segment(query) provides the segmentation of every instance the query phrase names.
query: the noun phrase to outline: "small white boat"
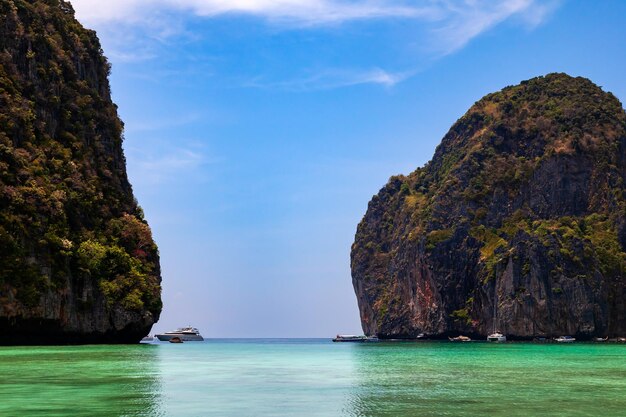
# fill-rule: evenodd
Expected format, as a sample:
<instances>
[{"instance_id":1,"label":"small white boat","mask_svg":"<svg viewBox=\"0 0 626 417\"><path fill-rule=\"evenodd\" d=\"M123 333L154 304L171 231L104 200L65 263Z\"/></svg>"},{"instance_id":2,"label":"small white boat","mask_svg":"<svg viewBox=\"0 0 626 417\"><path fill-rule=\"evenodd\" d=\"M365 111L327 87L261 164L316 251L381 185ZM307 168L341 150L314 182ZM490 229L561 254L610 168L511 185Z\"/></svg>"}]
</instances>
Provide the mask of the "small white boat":
<instances>
[{"instance_id":1,"label":"small white boat","mask_svg":"<svg viewBox=\"0 0 626 417\"><path fill-rule=\"evenodd\" d=\"M368 340L368 337L363 335L341 335L337 334L335 338L332 338L333 342L364 342Z\"/></svg>"},{"instance_id":2,"label":"small white boat","mask_svg":"<svg viewBox=\"0 0 626 417\"><path fill-rule=\"evenodd\" d=\"M169 332L165 332L164 334L157 334L156 337L161 341L169 341L173 338L177 337L182 341L203 341L204 339L200 334L198 329L190 326L181 328Z\"/></svg>"},{"instance_id":3,"label":"small white boat","mask_svg":"<svg viewBox=\"0 0 626 417\"><path fill-rule=\"evenodd\" d=\"M496 332L491 334L487 337L487 341L492 342L506 342L506 336L498 332Z\"/></svg>"},{"instance_id":4,"label":"small white boat","mask_svg":"<svg viewBox=\"0 0 626 417\"><path fill-rule=\"evenodd\" d=\"M557 338L556 337L555 341L561 343L571 343L575 341L576 339L570 336L561 336Z\"/></svg>"},{"instance_id":5,"label":"small white boat","mask_svg":"<svg viewBox=\"0 0 626 417\"><path fill-rule=\"evenodd\" d=\"M492 342L506 342L506 336L496 330L498 325L497 315L498 299L498 295L497 288L495 285L494 288L493 313L493 325L492 334L488 335L487 341Z\"/></svg>"},{"instance_id":6,"label":"small white boat","mask_svg":"<svg viewBox=\"0 0 626 417\"><path fill-rule=\"evenodd\" d=\"M449 337L449 340L452 342L470 342L471 340L471 338L463 335L460 335L456 337Z\"/></svg>"}]
</instances>

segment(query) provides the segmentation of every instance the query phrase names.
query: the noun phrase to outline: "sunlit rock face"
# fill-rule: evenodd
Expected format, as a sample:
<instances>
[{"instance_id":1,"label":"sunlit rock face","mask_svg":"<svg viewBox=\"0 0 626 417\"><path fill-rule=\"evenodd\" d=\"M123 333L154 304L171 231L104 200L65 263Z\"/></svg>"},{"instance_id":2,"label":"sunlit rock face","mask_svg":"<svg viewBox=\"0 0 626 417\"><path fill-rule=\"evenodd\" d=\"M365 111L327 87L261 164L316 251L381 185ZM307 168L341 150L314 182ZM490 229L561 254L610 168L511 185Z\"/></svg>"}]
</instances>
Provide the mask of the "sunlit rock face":
<instances>
[{"instance_id":1,"label":"sunlit rock face","mask_svg":"<svg viewBox=\"0 0 626 417\"><path fill-rule=\"evenodd\" d=\"M407 176L394 176L371 201L357 231L351 254L352 277L365 333L385 338L413 338L423 332L438 338L461 333L481 338L495 329L519 339L567 334L582 337L626 335L626 212L624 183L626 178L626 114L620 102L587 79L560 74L548 74L485 96L451 127L428 164Z\"/></svg>"},{"instance_id":2,"label":"sunlit rock face","mask_svg":"<svg viewBox=\"0 0 626 417\"><path fill-rule=\"evenodd\" d=\"M147 334L161 312L159 255L149 228L135 199L127 177L122 145L122 123L111 100L108 78L110 68L94 32L83 28L75 18L71 4L58 0L7 0L0 3L0 218L0 344L136 342Z\"/></svg>"}]
</instances>

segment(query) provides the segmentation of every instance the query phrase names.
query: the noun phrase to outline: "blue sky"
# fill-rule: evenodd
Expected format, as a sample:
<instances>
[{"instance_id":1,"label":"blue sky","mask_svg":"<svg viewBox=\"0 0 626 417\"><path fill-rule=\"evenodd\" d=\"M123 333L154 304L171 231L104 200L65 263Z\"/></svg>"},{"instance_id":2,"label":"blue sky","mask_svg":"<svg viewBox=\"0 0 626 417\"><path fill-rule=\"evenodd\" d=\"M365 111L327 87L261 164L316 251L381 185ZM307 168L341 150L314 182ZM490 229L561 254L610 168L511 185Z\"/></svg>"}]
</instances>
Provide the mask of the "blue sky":
<instances>
[{"instance_id":1,"label":"blue sky","mask_svg":"<svg viewBox=\"0 0 626 417\"><path fill-rule=\"evenodd\" d=\"M192 323L208 337L327 337L339 333L361 333L358 312L350 276L349 253L356 229L370 199L393 174L408 173L427 162L449 127L481 96L538 75L560 71L589 78L624 101L626 97L626 2L433 0L416 1L266 0L73 0L78 18L87 26L97 30L113 68L111 80L113 96L125 125L125 149L130 179L158 243L162 259L164 312L155 332Z\"/></svg>"}]
</instances>

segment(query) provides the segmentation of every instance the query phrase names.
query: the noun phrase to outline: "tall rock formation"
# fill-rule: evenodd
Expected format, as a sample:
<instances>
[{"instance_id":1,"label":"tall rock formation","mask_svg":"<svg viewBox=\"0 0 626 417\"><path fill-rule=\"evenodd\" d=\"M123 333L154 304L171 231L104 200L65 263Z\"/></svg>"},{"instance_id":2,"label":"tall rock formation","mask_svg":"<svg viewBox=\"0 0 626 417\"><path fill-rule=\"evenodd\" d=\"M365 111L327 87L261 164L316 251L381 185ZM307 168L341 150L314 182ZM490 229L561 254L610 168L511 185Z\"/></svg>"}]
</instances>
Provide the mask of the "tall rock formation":
<instances>
[{"instance_id":1,"label":"tall rock formation","mask_svg":"<svg viewBox=\"0 0 626 417\"><path fill-rule=\"evenodd\" d=\"M566 334L582 337L626 335L626 114L619 101L588 80L561 74L548 74L484 97L451 127L428 164L407 176L395 176L371 201L357 232L351 255L352 276L365 334L388 338L412 338L423 332L438 337L462 334L482 337L496 329L518 339Z\"/></svg>"},{"instance_id":2,"label":"tall rock formation","mask_svg":"<svg viewBox=\"0 0 626 417\"><path fill-rule=\"evenodd\" d=\"M60 0L0 0L0 344L136 342L149 331L161 312L159 255L150 231L134 198L127 177L122 146L122 123L111 100L108 78L110 68L94 32L83 28L75 18L71 4Z\"/></svg>"}]
</instances>

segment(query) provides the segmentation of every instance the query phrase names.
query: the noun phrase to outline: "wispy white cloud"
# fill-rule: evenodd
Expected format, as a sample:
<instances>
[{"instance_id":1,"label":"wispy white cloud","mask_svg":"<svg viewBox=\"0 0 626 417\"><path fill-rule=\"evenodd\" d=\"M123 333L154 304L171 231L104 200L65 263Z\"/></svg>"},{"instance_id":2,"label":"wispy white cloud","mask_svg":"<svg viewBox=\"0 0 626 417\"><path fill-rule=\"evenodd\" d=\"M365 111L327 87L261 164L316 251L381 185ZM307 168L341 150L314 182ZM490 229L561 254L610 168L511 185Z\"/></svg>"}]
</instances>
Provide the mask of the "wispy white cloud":
<instances>
[{"instance_id":1,"label":"wispy white cloud","mask_svg":"<svg viewBox=\"0 0 626 417\"><path fill-rule=\"evenodd\" d=\"M100 0L73 0L78 16L88 22L113 21L122 21L134 23L148 19L152 19L160 13L166 11L176 11L191 12L199 16L211 17L226 14L245 14L258 16L275 21L311 25L359 19L394 17L435 17L439 10L426 1L411 4L400 0L360 0L355 1L337 0L109 0L105 2Z\"/></svg>"},{"instance_id":2,"label":"wispy white cloud","mask_svg":"<svg viewBox=\"0 0 626 417\"><path fill-rule=\"evenodd\" d=\"M533 13L532 10L544 8L542 6L538 6L534 0L517 0L495 1L468 0L459 2L451 1L442 2L442 6L445 10L446 19L433 29L434 37L439 41L437 47L443 54L453 52L463 47L472 39L514 15L532 15L538 19L532 24L537 25L546 15L542 13Z\"/></svg>"},{"instance_id":3,"label":"wispy white cloud","mask_svg":"<svg viewBox=\"0 0 626 417\"><path fill-rule=\"evenodd\" d=\"M527 7L524 11L520 13L520 16L530 29L533 29L541 24L557 9L558 9L565 0L546 0L541 2L533 2L532 7Z\"/></svg>"},{"instance_id":4,"label":"wispy white cloud","mask_svg":"<svg viewBox=\"0 0 626 417\"><path fill-rule=\"evenodd\" d=\"M202 182L206 179L206 165L217 163L217 159L210 157L202 147L192 144L180 144L155 141L151 146L146 146L145 143L137 147L128 141L124 145L129 175L133 185L147 187L174 183L178 180Z\"/></svg>"},{"instance_id":5,"label":"wispy white cloud","mask_svg":"<svg viewBox=\"0 0 626 417\"><path fill-rule=\"evenodd\" d=\"M185 16L194 16L207 19L228 15L248 15L265 21L276 30L313 29L321 26L376 19L401 19L414 23L418 31L417 39L406 39L407 43L420 44L419 49L427 52L427 56L441 57L458 51L475 38L507 20L514 19L530 29L540 25L563 0L266 0L72 0L78 18L88 25L97 28L107 51L113 62L129 63L154 59L172 49L172 44L193 39L194 35L185 28ZM417 70L408 71L389 68L386 62L375 63L368 69L344 69L300 70L299 74L279 80L266 79L261 75L243 83L247 86L300 91L318 90L365 84L372 84L391 87L411 77ZM202 69L204 75L213 72L211 67Z\"/></svg>"},{"instance_id":6,"label":"wispy white cloud","mask_svg":"<svg viewBox=\"0 0 626 417\"><path fill-rule=\"evenodd\" d=\"M383 85L387 87L391 87L411 76L411 72L390 72L377 68L372 69L372 70L358 74L357 76L352 78L351 83L353 84L359 84L370 83Z\"/></svg>"},{"instance_id":7,"label":"wispy white cloud","mask_svg":"<svg viewBox=\"0 0 626 417\"><path fill-rule=\"evenodd\" d=\"M407 6L404 2L394 0L374 0L356 1L334 0L166 0L179 8L185 7L190 9L202 16L213 16L226 13L242 13L263 16L273 21L310 25L340 22L351 20L396 17L434 17L438 10L425 2L421 5L412 4Z\"/></svg>"},{"instance_id":8,"label":"wispy white cloud","mask_svg":"<svg viewBox=\"0 0 626 417\"><path fill-rule=\"evenodd\" d=\"M174 34L180 34L184 30L179 21L171 16L175 13L190 13L197 16L209 18L225 15L249 15L265 19L271 24L287 28L308 27L359 20L399 18L413 20L424 25L434 36L430 41L439 52L450 53L462 47L475 37L515 15L532 27L540 24L558 4L560 0L421 0L414 1L402 0L182 0L72 0L79 18L86 23L100 27L107 23L138 25L150 27L152 37L164 39Z\"/></svg>"},{"instance_id":9,"label":"wispy white cloud","mask_svg":"<svg viewBox=\"0 0 626 417\"><path fill-rule=\"evenodd\" d=\"M107 54L109 59L115 62L133 63L134 62L142 62L157 58L157 54L152 48L148 47L139 48L132 51L128 50L124 50L119 48L113 48L109 50Z\"/></svg>"},{"instance_id":10,"label":"wispy white cloud","mask_svg":"<svg viewBox=\"0 0 626 417\"><path fill-rule=\"evenodd\" d=\"M207 118L207 116L201 113L188 113L180 115L156 120L146 121L127 121L125 124L125 132L137 132L160 131L177 127L186 126Z\"/></svg>"},{"instance_id":11,"label":"wispy white cloud","mask_svg":"<svg viewBox=\"0 0 626 417\"><path fill-rule=\"evenodd\" d=\"M373 69L359 70L328 69L317 72L318 73L304 75L290 80L274 81L269 80L258 77L243 83L244 86L256 88L281 90L299 92L331 89L366 84L374 84L386 87L392 87L410 77L413 72L391 72L378 68L371 68Z\"/></svg>"}]
</instances>

